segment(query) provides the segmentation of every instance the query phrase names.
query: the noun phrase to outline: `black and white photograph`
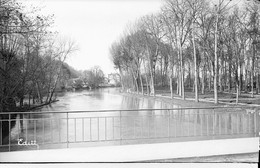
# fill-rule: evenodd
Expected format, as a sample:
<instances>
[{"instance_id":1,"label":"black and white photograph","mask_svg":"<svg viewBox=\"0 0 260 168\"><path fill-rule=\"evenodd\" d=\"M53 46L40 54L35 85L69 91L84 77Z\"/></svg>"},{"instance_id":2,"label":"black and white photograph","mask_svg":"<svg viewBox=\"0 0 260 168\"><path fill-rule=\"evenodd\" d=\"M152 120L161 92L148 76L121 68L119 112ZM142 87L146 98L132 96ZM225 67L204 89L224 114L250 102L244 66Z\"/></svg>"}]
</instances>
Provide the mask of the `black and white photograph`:
<instances>
[{"instance_id":1,"label":"black and white photograph","mask_svg":"<svg viewBox=\"0 0 260 168\"><path fill-rule=\"evenodd\" d=\"M0 0L0 168L17 167L27 168L42 167L125 167L129 168L144 167L206 167L244 167L257 168L259 163L260 131L260 0L255 0Z\"/></svg>"}]
</instances>

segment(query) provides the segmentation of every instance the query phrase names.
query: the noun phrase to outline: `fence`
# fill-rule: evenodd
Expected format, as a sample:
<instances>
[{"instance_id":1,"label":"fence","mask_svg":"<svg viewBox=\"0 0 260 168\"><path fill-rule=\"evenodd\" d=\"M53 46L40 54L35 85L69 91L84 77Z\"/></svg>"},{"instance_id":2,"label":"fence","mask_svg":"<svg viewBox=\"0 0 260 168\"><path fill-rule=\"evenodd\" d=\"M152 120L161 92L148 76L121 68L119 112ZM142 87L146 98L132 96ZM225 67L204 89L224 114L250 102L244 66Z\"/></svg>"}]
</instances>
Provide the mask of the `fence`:
<instances>
[{"instance_id":1,"label":"fence","mask_svg":"<svg viewBox=\"0 0 260 168\"><path fill-rule=\"evenodd\" d=\"M10 151L23 150L72 147L77 146L110 145L114 145L136 143L146 143L167 142L210 139L229 138L250 137L259 135L259 114L258 110L249 110L242 107L236 108L211 107L209 108L187 108L165 109L149 109L127 110L112 110L90 111L75 111L55 112L51 111L41 112L29 112L17 113L19 112L0 113L0 151Z\"/></svg>"}]
</instances>

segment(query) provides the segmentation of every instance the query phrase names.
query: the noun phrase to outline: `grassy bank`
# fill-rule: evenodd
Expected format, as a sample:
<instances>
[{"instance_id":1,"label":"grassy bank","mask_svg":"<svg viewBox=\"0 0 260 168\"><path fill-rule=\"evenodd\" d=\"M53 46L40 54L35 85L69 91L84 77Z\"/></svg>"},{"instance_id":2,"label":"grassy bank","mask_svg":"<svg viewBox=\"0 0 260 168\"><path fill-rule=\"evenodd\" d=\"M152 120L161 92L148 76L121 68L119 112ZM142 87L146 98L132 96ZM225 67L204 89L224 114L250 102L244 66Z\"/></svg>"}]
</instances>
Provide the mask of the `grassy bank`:
<instances>
[{"instance_id":1,"label":"grassy bank","mask_svg":"<svg viewBox=\"0 0 260 168\"><path fill-rule=\"evenodd\" d=\"M236 94L234 93L224 92L218 93L218 95L219 103L217 104L214 103L214 97L213 92L207 92L204 94L199 94L199 102L195 102L194 96L195 98L194 92L190 91L186 91L185 94L185 100L182 99L181 96L177 95L175 90L174 92L173 99L171 98L171 94L169 89L165 88L161 88L157 90L156 91L156 95L154 96L150 96L146 94L146 91L144 91L144 95L140 93L142 92L137 93L135 92L121 93L124 94L130 94L133 96L140 97L140 96L152 99L163 101L168 103L172 103L184 107L200 107L221 106L237 106L235 105L244 106L260 106L260 96L259 94L255 94L252 98L250 93L241 93L241 95L239 95L239 100L237 105L236 102Z\"/></svg>"}]
</instances>

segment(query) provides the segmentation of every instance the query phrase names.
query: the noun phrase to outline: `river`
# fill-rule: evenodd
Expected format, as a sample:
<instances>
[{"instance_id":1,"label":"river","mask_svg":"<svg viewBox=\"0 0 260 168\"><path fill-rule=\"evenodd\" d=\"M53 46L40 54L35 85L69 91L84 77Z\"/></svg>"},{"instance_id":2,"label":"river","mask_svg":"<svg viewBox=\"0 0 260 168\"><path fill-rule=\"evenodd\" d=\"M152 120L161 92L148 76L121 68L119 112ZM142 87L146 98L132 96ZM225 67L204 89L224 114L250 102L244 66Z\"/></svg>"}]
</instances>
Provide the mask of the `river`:
<instances>
[{"instance_id":1,"label":"river","mask_svg":"<svg viewBox=\"0 0 260 168\"><path fill-rule=\"evenodd\" d=\"M119 88L106 88L104 89L100 89L89 91L87 90L71 92L66 92L62 94L57 98L61 101L52 104L41 109L41 111L76 111L81 110L85 111L98 110L117 110L140 109L145 109L168 108L178 108L179 106L171 104L165 103L162 101L155 100L142 97L138 97L124 94L120 94Z\"/></svg>"},{"instance_id":2,"label":"river","mask_svg":"<svg viewBox=\"0 0 260 168\"><path fill-rule=\"evenodd\" d=\"M54 113L31 115L24 115L25 120L19 122L19 114L16 120L17 121L10 134L11 144L11 150L22 150L35 149L35 146L17 146L17 140L22 139L24 143L33 141L38 144L40 149L53 148L76 147L91 146L148 143L176 141L199 140L225 138L234 138L255 136L256 115L252 113L246 113L244 109L215 110L209 109L168 110L149 110L139 111L135 109L157 109L182 108L173 104L141 96L134 96L130 94L123 94L119 92L119 88L107 88L89 91L88 90L60 93L58 97L59 101L35 111L40 112L44 112L48 111ZM99 111L102 110L120 110L112 112L101 112L57 113L62 111L66 112L71 111Z\"/></svg>"}]
</instances>

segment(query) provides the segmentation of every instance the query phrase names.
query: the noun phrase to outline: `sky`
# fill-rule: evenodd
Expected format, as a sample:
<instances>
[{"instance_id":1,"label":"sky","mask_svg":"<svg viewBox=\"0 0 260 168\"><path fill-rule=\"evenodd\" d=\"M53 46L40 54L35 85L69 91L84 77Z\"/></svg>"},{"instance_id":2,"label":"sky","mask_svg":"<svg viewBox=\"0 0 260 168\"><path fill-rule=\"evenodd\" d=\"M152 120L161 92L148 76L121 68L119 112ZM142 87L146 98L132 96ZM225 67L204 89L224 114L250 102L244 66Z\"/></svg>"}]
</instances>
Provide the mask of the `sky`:
<instances>
[{"instance_id":1,"label":"sky","mask_svg":"<svg viewBox=\"0 0 260 168\"><path fill-rule=\"evenodd\" d=\"M71 39L76 43L79 50L71 55L66 61L70 65L77 70L87 70L97 65L101 67L105 74L115 72L113 64L110 58L109 48L114 41L118 40L123 33L126 26L130 23L132 23L139 18L147 14L156 13L160 8L163 3L163 0L22 0L20 1L26 5L30 5L43 7L42 12L45 14L54 14L54 30L58 31L61 36ZM236 0L233 2L237 3L245 0ZM212 2L217 1L219 0L212 0Z\"/></svg>"},{"instance_id":2,"label":"sky","mask_svg":"<svg viewBox=\"0 0 260 168\"><path fill-rule=\"evenodd\" d=\"M94 66L100 66L106 75L107 74L115 72L113 64L110 58L109 49L112 43L120 38L126 28L127 24L132 23L137 19L147 14L153 13L159 10L163 0L29 0L25 1L23 0L24 3L43 7L42 11L45 13L54 14L54 29L58 31L60 35L69 38L75 42L79 50L71 55L66 61L70 65L77 70L82 70L89 69Z\"/></svg>"}]
</instances>

